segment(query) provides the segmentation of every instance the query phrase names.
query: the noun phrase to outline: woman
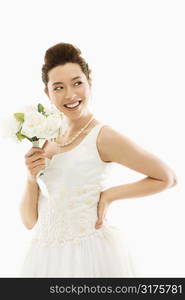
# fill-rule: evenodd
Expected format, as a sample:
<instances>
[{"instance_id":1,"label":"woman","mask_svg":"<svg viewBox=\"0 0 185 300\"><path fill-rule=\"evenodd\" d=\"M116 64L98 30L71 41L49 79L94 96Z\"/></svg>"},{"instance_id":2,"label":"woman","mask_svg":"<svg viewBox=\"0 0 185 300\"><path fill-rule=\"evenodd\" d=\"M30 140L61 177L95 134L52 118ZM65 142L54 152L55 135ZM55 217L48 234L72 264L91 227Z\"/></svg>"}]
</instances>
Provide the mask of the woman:
<instances>
[{"instance_id":1,"label":"woman","mask_svg":"<svg viewBox=\"0 0 185 300\"><path fill-rule=\"evenodd\" d=\"M91 80L88 65L82 57L79 49L73 45L66 43L59 43L48 49L45 55L45 63L42 68L42 79L45 85L44 90L52 104L66 116L67 128L64 134L54 141L47 141L42 148L32 147L25 156L25 162L28 172L27 182L24 196L21 202L20 210L23 223L29 229L34 228L35 232L21 271L21 276L32 277L132 277L136 276L123 234L106 220L106 212L112 202L121 199L140 197L160 192L175 185L177 181L175 174L167 165L158 158L137 145L127 137L97 120L89 110L88 105L91 92ZM116 186L106 189L106 175L112 163L117 163L144 174L145 178L137 182ZM36 175L45 167L44 175L38 179Z\"/></svg>"}]
</instances>

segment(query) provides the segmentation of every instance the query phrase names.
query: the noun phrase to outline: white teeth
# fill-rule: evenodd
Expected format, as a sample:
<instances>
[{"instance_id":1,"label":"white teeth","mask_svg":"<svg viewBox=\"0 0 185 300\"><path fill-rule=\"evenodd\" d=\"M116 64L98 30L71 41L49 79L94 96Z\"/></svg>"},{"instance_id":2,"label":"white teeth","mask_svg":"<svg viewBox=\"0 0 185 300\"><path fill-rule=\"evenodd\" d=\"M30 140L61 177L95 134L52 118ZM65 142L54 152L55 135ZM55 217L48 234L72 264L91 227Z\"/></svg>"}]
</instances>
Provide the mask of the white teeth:
<instances>
[{"instance_id":1,"label":"white teeth","mask_svg":"<svg viewBox=\"0 0 185 300\"><path fill-rule=\"evenodd\" d=\"M70 105L68 104L67 106L67 104L64 106L71 108L75 107L79 105L79 101L75 103Z\"/></svg>"}]
</instances>

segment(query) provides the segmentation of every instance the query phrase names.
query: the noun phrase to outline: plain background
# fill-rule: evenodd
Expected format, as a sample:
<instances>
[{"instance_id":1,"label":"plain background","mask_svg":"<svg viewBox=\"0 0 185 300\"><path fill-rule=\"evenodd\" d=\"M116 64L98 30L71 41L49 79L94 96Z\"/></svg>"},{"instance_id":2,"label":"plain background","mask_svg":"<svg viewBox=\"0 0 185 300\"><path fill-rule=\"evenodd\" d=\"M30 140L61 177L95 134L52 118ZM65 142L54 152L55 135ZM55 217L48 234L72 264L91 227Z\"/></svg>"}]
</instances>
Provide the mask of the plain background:
<instances>
[{"instance_id":1,"label":"plain background","mask_svg":"<svg viewBox=\"0 0 185 300\"><path fill-rule=\"evenodd\" d=\"M122 229L129 241L131 250L140 277L185 277L184 209L184 115L185 45L184 37L185 31L185 1L158 0L100 1L73 0L33 1L7 1L1 1L0 9L1 47L0 63L1 101L0 116L19 111L21 105L39 103L49 106L49 100L43 91L44 86L41 80L41 72L45 51L54 44L61 42L73 43L80 48L84 57L92 70L93 87L91 107L96 118L124 134L147 150L156 155L170 166L178 176L178 183L175 187L150 196L114 201L108 212L109 220ZM0 235L1 239L0 256L0 277L16 277L33 232L25 228L20 219L19 205L24 188L26 175L24 156L31 146L28 141L18 145L10 141L1 140L0 145L1 186L0 209ZM115 185L136 181L145 176L116 163L111 174L111 184Z\"/></svg>"}]
</instances>

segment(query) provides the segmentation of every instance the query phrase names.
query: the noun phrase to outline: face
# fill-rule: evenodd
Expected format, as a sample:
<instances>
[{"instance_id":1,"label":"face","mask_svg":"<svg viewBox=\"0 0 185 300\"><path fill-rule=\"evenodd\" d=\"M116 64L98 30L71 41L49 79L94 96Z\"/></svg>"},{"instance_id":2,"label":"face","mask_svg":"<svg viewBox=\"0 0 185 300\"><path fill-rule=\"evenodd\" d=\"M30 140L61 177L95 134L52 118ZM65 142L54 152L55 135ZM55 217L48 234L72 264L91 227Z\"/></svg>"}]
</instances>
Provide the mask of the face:
<instances>
[{"instance_id":1,"label":"face","mask_svg":"<svg viewBox=\"0 0 185 300\"><path fill-rule=\"evenodd\" d=\"M67 117L72 119L80 116L81 115L85 115L88 111L88 103L91 90L91 80L88 81L86 75L82 71L79 65L75 63L67 63L64 65L60 65L51 69L48 73L48 80L47 89L44 90L47 95L52 103L56 106L58 110L62 111ZM66 107L66 104L70 104L79 105L76 107L70 108ZM78 76L80 78L73 79Z\"/></svg>"}]
</instances>

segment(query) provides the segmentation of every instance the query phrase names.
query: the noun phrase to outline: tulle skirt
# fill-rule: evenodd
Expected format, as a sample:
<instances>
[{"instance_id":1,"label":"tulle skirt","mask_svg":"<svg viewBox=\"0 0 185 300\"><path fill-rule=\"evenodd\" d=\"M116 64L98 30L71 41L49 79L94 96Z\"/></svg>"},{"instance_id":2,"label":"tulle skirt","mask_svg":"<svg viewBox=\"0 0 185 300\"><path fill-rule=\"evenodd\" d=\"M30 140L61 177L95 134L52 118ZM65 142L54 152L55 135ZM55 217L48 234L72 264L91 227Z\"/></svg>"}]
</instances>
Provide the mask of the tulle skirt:
<instances>
[{"instance_id":1,"label":"tulle skirt","mask_svg":"<svg viewBox=\"0 0 185 300\"><path fill-rule=\"evenodd\" d=\"M32 242L29 247L20 270L19 275L21 277L67 277L71 278L76 277L100 278L125 277L136 277L133 260L129 252L128 246L123 237L123 233L118 229L114 227L103 227L98 230L98 234L94 233L78 240L78 242L68 241L64 244L65 245L52 247L48 246L42 246Z\"/></svg>"}]
</instances>

